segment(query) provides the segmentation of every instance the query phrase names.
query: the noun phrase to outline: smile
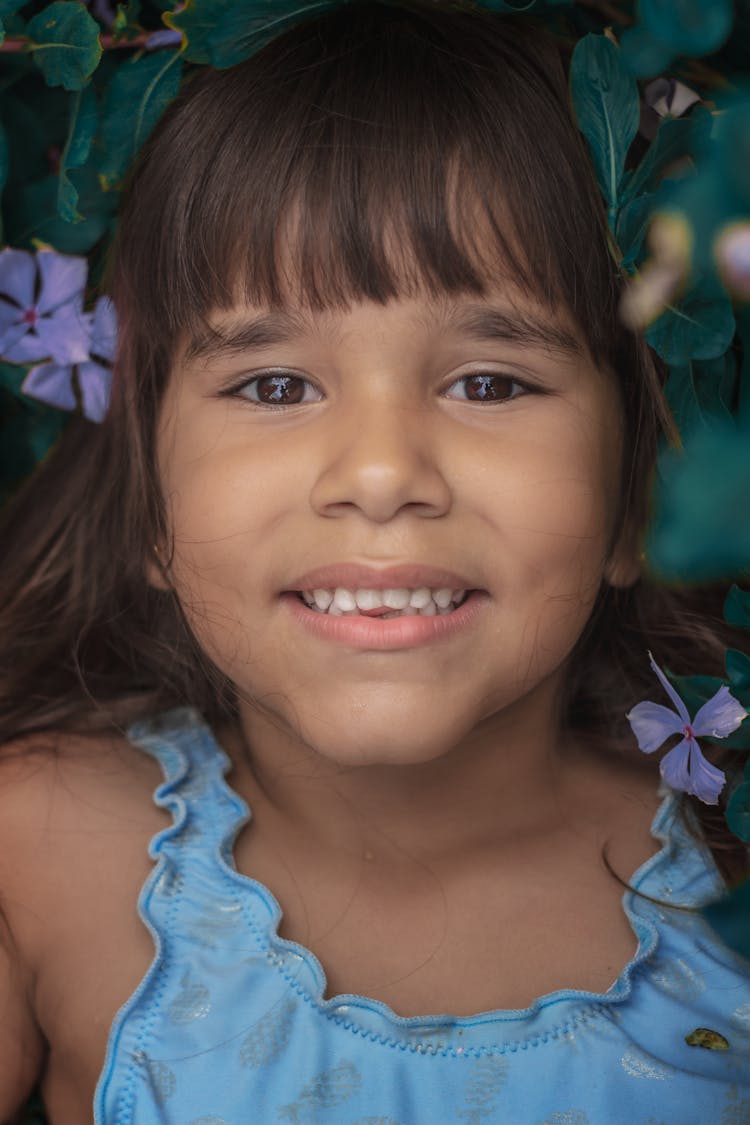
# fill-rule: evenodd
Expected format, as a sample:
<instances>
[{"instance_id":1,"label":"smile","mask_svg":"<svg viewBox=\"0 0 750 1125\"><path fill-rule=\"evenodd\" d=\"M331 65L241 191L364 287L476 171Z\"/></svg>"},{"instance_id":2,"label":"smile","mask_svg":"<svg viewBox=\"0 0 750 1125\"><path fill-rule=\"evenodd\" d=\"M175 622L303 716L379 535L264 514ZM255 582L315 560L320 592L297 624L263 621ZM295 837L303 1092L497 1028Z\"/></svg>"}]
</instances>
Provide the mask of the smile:
<instances>
[{"instance_id":1,"label":"smile","mask_svg":"<svg viewBox=\"0 0 750 1125\"><path fill-rule=\"evenodd\" d=\"M281 594L280 603L287 607L295 623L316 639L345 645L351 648L384 651L406 649L448 640L470 630L481 621L492 599L484 590L460 591L464 595L459 605L450 600L448 605L439 608L430 596L429 603L418 609L409 604L401 609L391 609L385 604L373 610L360 610L355 603L353 608L331 613L332 601L327 610L308 605L301 591Z\"/></svg>"},{"instance_id":2,"label":"smile","mask_svg":"<svg viewBox=\"0 0 750 1125\"><path fill-rule=\"evenodd\" d=\"M466 600L467 591L442 588L433 590L426 587L413 589L403 588L379 590L373 589L362 589L352 590L339 587L335 589L321 589L301 591L297 594L313 612L334 616L376 616L383 620L407 616L444 616L450 614Z\"/></svg>"}]
</instances>

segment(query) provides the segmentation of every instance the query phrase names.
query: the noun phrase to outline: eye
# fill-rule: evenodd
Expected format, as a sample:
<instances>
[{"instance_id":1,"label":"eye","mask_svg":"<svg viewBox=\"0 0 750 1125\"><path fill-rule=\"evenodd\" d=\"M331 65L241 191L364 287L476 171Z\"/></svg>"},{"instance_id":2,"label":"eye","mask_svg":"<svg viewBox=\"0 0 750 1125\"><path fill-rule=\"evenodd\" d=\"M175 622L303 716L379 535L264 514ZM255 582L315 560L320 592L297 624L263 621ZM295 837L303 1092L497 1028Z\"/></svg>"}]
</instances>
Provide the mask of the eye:
<instances>
[{"instance_id":1,"label":"eye","mask_svg":"<svg viewBox=\"0 0 750 1125\"><path fill-rule=\"evenodd\" d=\"M256 406L260 406L272 410L301 404L304 391L300 392L299 385L304 384L312 388L312 384L301 376L285 373L268 372L244 381L220 393L224 396L242 398Z\"/></svg>"},{"instance_id":2,"label":"eye","mask_svg":"<svg viewBox=\"0 0 750 1125\"><path fill-rule=\"evenodd\" d=\"M467 391L462 401L477 402L503 403L534 392L534 388L523 382L507 374L495 372L476 372L461 377L450 385L467 384ZM521 394L504 394L506 390L511 391L514 386L521 388ZM469 396L474 394L479 397L474 398Z\"/></svg>"}]
</instances>

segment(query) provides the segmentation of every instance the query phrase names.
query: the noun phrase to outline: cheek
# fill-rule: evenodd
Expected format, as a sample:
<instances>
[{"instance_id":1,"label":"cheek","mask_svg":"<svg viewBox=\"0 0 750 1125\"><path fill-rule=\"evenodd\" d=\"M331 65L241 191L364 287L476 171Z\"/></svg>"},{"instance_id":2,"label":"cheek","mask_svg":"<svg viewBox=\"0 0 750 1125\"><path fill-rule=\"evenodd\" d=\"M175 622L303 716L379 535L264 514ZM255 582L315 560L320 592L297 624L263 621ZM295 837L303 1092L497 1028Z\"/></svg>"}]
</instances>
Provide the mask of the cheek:
<instances>
[{"instance_id":1,"label":"cheek","mask_svg":"<svg viewBox=\"0 0 750 1125\"><path fill-rule=\"evenodd\" d=\"M573 648L589 618L603 582L613 518L613 506L616 484L613 474L619 452L615 432L604 431L583 415L558 413L540 422L532 438L503 455L504 466L497 465L493 474L497 491L492 530L497 543L497 581L501 596L500 611L495 619L497 642L514 649L524 684L535 682L562 662Z\"/></svg>"},{"instance_id":2,"label":"cheek","mask_svg":"<svg viewBox=\"0 0 750 1125\"><path fill-rule=\"evenodd\" d=\"M557 412L541 419L533 434L502 458L507 463L494 473L499 491L497 507L498 535L507 538L519 560L525 563L541 580L560 581L569 571L587 578L603 566L612 518L613 486L612 459L602 430L593 426L585 415Z\"/></svg>"},{"instance_id":3,"label":"cheek","mask_svg":"<svg viewBox=\"0 0 750 1125\"><path fill-rule=\"evenodd\" d=\"M269 574L263 563L263 549L287 503L279 475L268 469L275 467L267 452L249 455L247 442L228 442L226 432L202 432L199 427L187 425L179 429L179 439L164 440L165 455L160 461L169 522L175 540L171 577L176 594L201 647L221 665L220 651L234 650L238 660L249 660L254 621L250 603L257 606L260 591L266 590L269 600L273 595Z\"/></svg>"}]
</instances>

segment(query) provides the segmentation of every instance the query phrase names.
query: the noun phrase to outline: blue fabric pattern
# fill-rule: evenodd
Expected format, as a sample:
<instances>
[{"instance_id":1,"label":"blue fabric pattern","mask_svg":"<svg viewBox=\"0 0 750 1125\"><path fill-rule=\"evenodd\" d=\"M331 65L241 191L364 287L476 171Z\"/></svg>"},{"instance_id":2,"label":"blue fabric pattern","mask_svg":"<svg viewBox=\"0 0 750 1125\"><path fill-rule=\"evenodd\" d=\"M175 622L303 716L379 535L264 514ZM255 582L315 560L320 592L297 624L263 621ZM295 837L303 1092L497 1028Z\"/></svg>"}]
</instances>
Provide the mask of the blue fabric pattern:
<instances>
[{"instance_id":1,"label":"blue fabric pattern","mask_svg":"<svg viewBox=\"0 0 750 1125\"><path fill-rule=\"evenodd\" d=\"M233 839L252 814L224 778L231 764L200 715L192 708L179 708L128 728L129 740L159 760L165 776L153 799L173 815L173 824L155 835L148 852L156 864L139 897L138 911L153 936L156 954L148 973L114 1019L94 1103L95 1125L438 1125L746 1125L750 1120L750 964L721 943L700 916L668 910L625 892L622 904L638 939L637 953L605 994L565 988L542 996L524 1010L495 1010L472 1017L401 1017L382 1002L346 993L326 1000L323 967L312 952L277 935L281 909L266 886L235 871L232 854ZM721 894L722 883L708 849L692 840L675 817L676 794L662 786L662 802L650 830L663 848L636 871L631 883L645 894L682 904L698 905ZM684 1038L698 1027L720 1033L730 1045L723 1050L688 1045Z\"/></svg>"}]
</instances>

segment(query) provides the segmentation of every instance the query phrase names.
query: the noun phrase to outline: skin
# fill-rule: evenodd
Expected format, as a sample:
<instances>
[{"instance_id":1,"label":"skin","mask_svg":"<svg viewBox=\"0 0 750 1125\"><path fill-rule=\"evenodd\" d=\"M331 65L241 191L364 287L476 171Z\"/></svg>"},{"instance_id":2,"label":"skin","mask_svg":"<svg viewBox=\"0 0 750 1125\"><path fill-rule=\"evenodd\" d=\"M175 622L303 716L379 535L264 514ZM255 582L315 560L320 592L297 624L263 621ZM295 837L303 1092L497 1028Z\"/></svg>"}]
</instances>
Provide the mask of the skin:
<instances>
[{"instance_id":1,"label":"skin","mask_svg":"<svg viewBox=\"0 0 750 1125\"><path fill-rule=\"evenodd\" d=\"M327 996L349 991L382 1000L402 1015L522 1007L557 987L606 990L635 952L636 940L621 906L622 887L603 869L599 852L606 841L614 868L627 878L658 849L648 831L657 805L655 764L561 732L557 712L567 661L603 581L625 587L639 576L632 540L612 535L623 435L615 378L596 369L584 350L574 359L517 344L473 343L441 326L447 306L420 293L382 306L366 303L316 318L304 335L287 344L209 364L188 362L178 353L161 411L157 454L176 550L166 574L149 563L149 580L174 589L204 650L238 687L240 723L215 732L233 762L229 780L254 813L234 846L237 869L269 886L283 909L280 933L313 949L327 974ZM155 949L134 908L149 871L148 842L169 820L151 799L161 777L157 765L124 739L61 738L56 757L23 753L3 760L0 790L0 888L13 941L1 946L0 1116L8 1120L39 1076L51 1125L78 1125L88 1118L112 1020L147 972ZM476 627L443 643L395 652L353 651L303 634L277 596L311 566L345 560L445 564L489 591L490 599ZM222 386L274 365L310 379L303 404L275 413L217 393ZM503 403L468 402L472 385L457 380L480 369L508 374L548 392L523 396L519 385L495 384ZM505 284L486 298L548 317ZM260 310L238 306L215 322Z\"/></svg>"},{"instance_id":2,"label":"skin","mask_svg":"<svg viewBox=\"0 0 750 1125\"><path fill-rule=\"evenodd\" d=\"M272 887L283 908L282 935L312 947L327 970L328 992L363 992L412 1015L436 1008L467 1014L489 1006L484 961L472 981L451 961L482 928L488 935L488 960L496 963L491 934L508 941L508 920L528 908L528 886L550 878L542 914L530 919L509 959L516 979L497 980L498 1006L520 1003L587 973L605 989L634 951L633 934L619 906L622 890L601 867L600 849L613 836L628 875L654 848L647 831L656 808L653 764L614 756L603 747L560 731L559 707L568 656L583 630L602 582L627 587L640 574L632 534L613 535L624 431L616 378L596 367L570 320L556 320L579 340L576 355L515 343L471 342L446 324L452 303L419 292L382 306L368 301L309 318L307 329L290 342L202 362L178 354L161 412L157 453L175 546L167 577L150 564L153 584L172 586L203 649L238 688L240 722L220 734L234 764L233 783L253 810L253 827L237 844L238 865ZM310 567L341 560L443 563L491 594L477 625L443 643L391 652L357 651L307 635L278 599ZM525 947L557 911L576 955L529 960ZM276 412L251 403L264 389L246 381L272 367L297 377L285 386L298 403ZM550 322L551 314L505 282L498 282L483 301ZM501 378L494 389L501 402L487 404L461 377L478 371L504 374L546 392L533 395ZM584 967L580 952L594 926L603 937L604 962ZM211 318L223 330L263 308L240 304ZM610 927L601 928L601 906L611 901ZM580 901L571 908L570 882L580 884ZM244 384L232 398L218 392Z\"/></svg>"},{"instance_id":3,"label":"skin","mask_svg":"<svg viewBox=\"0 0 750 1125\"><path fill-rule=\"evenodd\" d=\"M556 712L569 654L585 625L601 582L627 586L639 575L632 548L621 543L609 552L618 488L623 429L616 382L594 366L583 344L578 358L513 343L472 343L442 324L450 304L419 295L383 306L367 302L313 319L309 331L292 342L208 362L177 361L162 410L157 453L176 546L169 577L201 646L236 685L240 696L241 734L252 771L279 811L315 839L338 838L342 803L356 809L362 834L390 831L402 846L439 855L447 817L454 825L451 848L470 847L478 838L533 832L557 804L564 770ZM293 619L277 595L307 568L339 560L443 563L492 595L477 626L442 643L391 652L356 651L308 636ZM296 378L286 387L304 401L275 412L249 402L259 386L220 398L220 388L269 368L288 369ZM479 371L510 375L547 392L533 395L502 379L494 387L502 402L484 403L460 377ZM485 298L488 304L516 303L527 313L550 320L550 314L504 285ZM239 306L212 319L221 328L261 308Z\"/></svg>"}]
</instances>

